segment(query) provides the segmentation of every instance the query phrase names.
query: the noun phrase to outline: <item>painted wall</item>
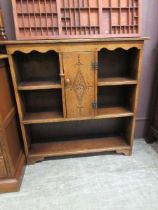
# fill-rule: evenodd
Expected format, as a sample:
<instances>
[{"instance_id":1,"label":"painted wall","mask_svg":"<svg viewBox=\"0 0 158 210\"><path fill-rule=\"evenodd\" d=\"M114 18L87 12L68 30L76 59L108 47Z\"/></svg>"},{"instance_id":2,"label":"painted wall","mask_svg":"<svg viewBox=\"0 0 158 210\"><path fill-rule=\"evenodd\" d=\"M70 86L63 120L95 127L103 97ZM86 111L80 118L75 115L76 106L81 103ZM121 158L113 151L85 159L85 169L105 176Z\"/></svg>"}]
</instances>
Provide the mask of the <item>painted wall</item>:
<instances>
[{"instance_id":1,"label":"painted wall","mask_svg":"<svg viewBox=\"0 0 158 210\"><path fill-rule=\"evenodd\" d=\"M158 1L156 0L141 0L142 15L141 23L142 27L142 36L150 36L151 40L147 41L146 41L144 49L143 63L142 68L142 74L141 85L139 101L139 105L137 117L136 130L136 137L141 137L145 134L147 122L148 122L148 116L150 105L151 96L152 90L152 86L154 75L154 74L156 67L156 61L158 57ZM15 38L14 31L14 25L12 16L11 5L11 0L0 0L0 5L4 12L5 26L7 34L9 39L13 39Z\"/></svg>"},{"instance_id":2,"label":"painted wall","mask_svg":"<svg viewBox=\"0 0 158 210\"><path fill-rule=\"evenodd\" d=\"M156 63L158 59L158 1L156 0L141 0L142 15L142 19L141 23L142 27L142 36L149 36L150 40L145 42L143 59L141 84L139 102L137 118L136 131L136 137L140 137L145 134L148 122L148 117L151 104L151 100L153 81L155 73L157 67Z\"/></svg>"}]
</instances>

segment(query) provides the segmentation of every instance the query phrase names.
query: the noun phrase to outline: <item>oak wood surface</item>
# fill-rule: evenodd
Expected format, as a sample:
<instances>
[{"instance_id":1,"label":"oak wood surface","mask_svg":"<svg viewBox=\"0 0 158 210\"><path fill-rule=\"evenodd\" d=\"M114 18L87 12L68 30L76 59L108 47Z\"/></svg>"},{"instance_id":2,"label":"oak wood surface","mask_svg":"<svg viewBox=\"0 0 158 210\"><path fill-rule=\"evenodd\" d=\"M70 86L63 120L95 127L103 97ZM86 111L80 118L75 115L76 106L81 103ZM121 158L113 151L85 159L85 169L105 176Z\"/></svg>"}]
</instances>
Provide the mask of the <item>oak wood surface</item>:
<instances>
[{"instance_id":1,"label":"oak wood surface","mask_svg":"<svg viewBox=\"0 0 158 210\"><path fill-rule=\"evenodd\" d=\"M14 175L12 177L0 179L0 193L16 192L20 190L20 188L24 174L25 170L26 161L26 157L22 154L19 159L17 165L16 171Z\"/></svg>"},{"instance_id":2,"label":"oak wood surface","mask_svg":"<svg viewBox=\"0 0 158 210\"><path fill-rule=\"evenodd\" d=\"M49 156L54 155L49 149L49 145L58 145L59 142L54 142L55 139L61 140L63 145L68 145L73 137L78 138L77 142L84 142L82 137L87 135L98 134L98 138L105 132L106 139L114 134L123 134L122 142L129 147L117 147L117 142L113 141L113 151L117 151L118 153L131 154L134 135L135 118L138 96L138 91L140 79L140 72L144 39L143 38L135 39L110 39L94 40L90 39L86 40L64 40L59 43L59 40L39 41L11 42L6 43L7 50L9 57L13 82L19 112L21 128L23 135L26 155L30 162L35 162ZM18 67L18 59L15 60L14 54L18 55L17 51L23 53L22 67L25 62L25 55L32 64L28 68L33 72L34 61L39 54L41 59L43 58L43 68L36 69L36 75L40 71L44 71L44 62L49 63L53 62L52 52L55 52L59 60L59 64L56 69L50 68L49 70L55 71L59 74L61 83L60 88L51 88L43 81L30 81L25 85L20 86L18 72L22 69ZM53 91L61 91L61 94L58 94L58 100L60 97L60 103L56 106L53 105ZM42 155L38 153L34 155L35 150L33 150L34 144L40 151L44 151ZM82 101L86 109L82 112L82 106L78 107L78 101ZM88 141L92 148L95 145L93 138L89 138ZM75 142L71 141L74 146L71 148L72 154L75 153ZM45 103L51 106L43 108ZM50 143L45 146L48 138ZM106 72L98 73L101 71L110 71L110 73ZM48 82L54 82L52 77ZM54 110L48 108L54 106ZM62 129L62 133L59 132L59 128ZM94 91L92 91L87 94L89 89ZM105 123L100 121L106 119ZM80 115L77 109L80 108ZM47 148L42 150L42 146ZM61 149L60 155L63 154ZM44 91L46 95L43 97ZM66 151L62 151L65 155ZM44 56L40 55L41 52ZM110 139L108 144L110 145ZM114 145L116 142L116 148Z\"/></svg>"},{"instance_id":3,"label":"oak wood surface","mask_svg":"<svg viewBox=\"0 0 158 210\"><path fill-rule=\"evenodd\" d=\"M80 39L75 38L73 39L62 39L44 40L38 39L40 40L4 40L0 40L0 45L14 45L21 44L19 45L28 44L45 44L68 43L78 43L101 42L126 42L137 41L135 42L148 40L151 38L149 37L134 37L124 38L120 37L114 38L116 37L110 38L94 38L86 37L88 38Z\"/></svg>"},{"instance_id":4,"label":"oak wood surface","mask_svg":"<svg viewBox=\"0 0 158 210\"><path fill-rule=\"evenodd\" d=\"M133 79L124 77L116 77L114 78L99 78L98 81L98 86L106 86L121 85L128 85L137 84L137 81Z\"/></svg>"},{"instance_id":5,"label":"oak wood surface","mask_svg":"<svg viewBox=\"0 0 158 210\"><path fill-rule=\"evenodd\" d=\"M40 89L38 90L47 89L60 89L61 87L61 85L57 82L53 82L49 81L51 82L23 82L18 85L18 90L36 90Z\"/></svg>"},{"instance_id":6,"label":"oak wood surface","mask_svg":"<svg viewBox=\"0 0 158 210\"><path fill-rule=\"evenodd\" d=\"M103 118L109 118L118 117L122 117L127 116L125 117L132 116L133 116L133 112L132 112L128 109L124 107L111 107L109 108L103 107L99 108L97 110L97 116L95 117L100 118L98 117Z\"/></svg>"},{"instance_id":7,"label":"oak wood surface","mask_svg":"<svg viewBox=\"0 0 158 210\"><path fill-rule=\"evenodd\" d=\"M18 190L19 187L22 179L22 172L24 169L24 164L25 166L24 159L25 161L22 146L22 140L21 133L19 128L19 124L16 107L14 99L14 95L13 93L11 80L9 72L9 68L8 63L7 56L0 56L0 90L1 88L0 95L0 150L0 192L8 192L14 190ZM20 175L15 178L15 174L20 174ZM21 159L23 155L23 160L21 163ZM13 187L13 180L15 181Z\"/></svg>"},{"instance_id":8,"label":"oak wood surface","mask_svg":"<svg viewBox=\"0 0 158 210\"><path fill-rule=\"evenodd\" d=\"M113 151L125 149L130 149L130 147L123 138L119 137L110 137L108 138L102 138L86 139L78 140L72 141L74 140L68 141L54 142L50 143L34 144L32 145L28 158L30 162L32 158L33 159L36 158L36 157L40 159L41 158L57 156L72 155L78 154L93 153L98 152Z\"/></svg>"},{"instance_id":9,"label":"oak wood surface","mask_svg":"<svg viewBox=\"0 0 158 210\"><path fill-rule=\"evenodd\" d=\"M64 118L62 115L62 113L55 111L57 112L45 112L39 113L25 114L23 121L24 124L34 124L43 123L60 122L75 121L80 120L78 121L92 119L91 117L81 117L77 119L78 118ZM95 119L100 119L113 118L126 117L130 116L134 116L134 113L127 109L128 108L120 107L113 107L111 108L98 108L96 112L96 115L92 118Z\"/></svg>"},{"instance_id":10,"label":"oak wood surface","mask_svg":"<svg viewBox=\"0 0 158 210\"><path fill-rule=\"evenodd\" d=\"M86 117L89 116L89 117L94 116L94 110L92 106L92 104L94 101L94 91L95 86L94 75L95 72L92 65L96 62L95 59L95 55L93 52L89 53L83 52L79 53L77 52L75 53L64 53L63 56L63 66L65 77L65 95L66 101L67 117L70 118Z\"/></svg>"}]
</instances>

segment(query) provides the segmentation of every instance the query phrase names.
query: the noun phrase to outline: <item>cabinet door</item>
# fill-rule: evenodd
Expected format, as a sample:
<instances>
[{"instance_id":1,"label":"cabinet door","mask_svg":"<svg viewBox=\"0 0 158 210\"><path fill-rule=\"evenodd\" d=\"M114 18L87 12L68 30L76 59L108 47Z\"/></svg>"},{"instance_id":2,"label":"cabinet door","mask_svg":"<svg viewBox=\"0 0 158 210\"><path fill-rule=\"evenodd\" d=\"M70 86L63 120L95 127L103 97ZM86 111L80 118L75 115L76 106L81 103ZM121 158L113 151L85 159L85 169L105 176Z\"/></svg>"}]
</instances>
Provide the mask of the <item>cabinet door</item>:
<instances>
[{"instance_id":1,"label":"cabinet door","mask_svg":"<svg viewBox=\"0 0 158 210\"><path fill-rule=\"evenodd\" d=\"M68 118L89 117L94 116L94 109L93 105L95 98L95 71L93 67L93 65L96 60L96 54L92 52L71 52L69 53L63 53L63 66L65 78L65 88L66 104L67 116Z\"/></svg>"}]
</instances>

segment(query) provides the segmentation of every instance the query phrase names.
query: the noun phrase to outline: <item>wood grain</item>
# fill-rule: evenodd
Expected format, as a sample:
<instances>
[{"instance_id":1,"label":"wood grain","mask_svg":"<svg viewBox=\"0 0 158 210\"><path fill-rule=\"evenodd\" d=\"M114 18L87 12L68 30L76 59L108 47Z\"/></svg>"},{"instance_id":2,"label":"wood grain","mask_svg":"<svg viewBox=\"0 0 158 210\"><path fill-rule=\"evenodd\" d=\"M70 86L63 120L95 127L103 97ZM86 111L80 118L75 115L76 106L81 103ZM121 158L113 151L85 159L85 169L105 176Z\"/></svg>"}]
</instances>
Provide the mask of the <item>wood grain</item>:
<instances>
[{"instance_id":1,"label":"wood grain","mask_svg":"<svg viewBox=\"0 0 158 210\"><path fill-rule=\"evenodd\" d=\"M95 89L94 72L95 72L92 67L92 65L95 61L95 55L93 52L88 53L84 52L80 53L76 52L77 53L64 53L63 56L63 65L65 77L65 95L66 99L67 117L70 118L85 117L90 116L94 116L94 110L92 106L92 104L94 101L94 87Z\"/></svg>"},{"instance_id":2,"label":"wood grain","mask_svg":"<svg viewBox=\"0 0 158 210\"><path fill-rule=\"evenodd\" d=\"M125 139L124 139L120 137L110 137L108 138L102 138L88 139L65 141L57 142L53 141L52 143L48 143L36 144L32 145L28 158L31 159L37 156L38 157L50 157L57 156L72 155L79 154L92 153L99 152L112 151L124 149L130 149L129 145L124 142L126 142Z\"/></svg>"},{"instance_id":3,"label":"wood grain","mask_svg":"<svg viewBox=\"0 0 158 210\"><path fill-rule=\"evenodd\" d=\"M98 81L98 86L107 86L122 85L130 85L137 84L137 81L133 79L129 78L119 77L115 77L117 78L99 78Z\"/></svg>"},{"instance_id":4,"label":"wood grain","mask_svg":"<svg viewBox=\"0 0 158 210\"><path fill-rule=\"evenodd\" d=\"M22 172L24 168L24 159L25 161L24 155L22 149L21 139L21 135L18 122L18 118L14 98L12 83L11 83L8 65L8 61L7 56L1 56L0 59L0 90L1 88L0 95L0 150L0 192L8 192L14 190L18 190L20 186L20 182L22 181L23 174ZM18 176L15 178L16 173L20 174L20 177ZM23 155L23 162L19 162L22 157ZM13 185L13 180L15 181L16 180Z\"/></svg>"},{"instance_id":5,"label":"wood grain","mask_svg":"<svg viewBox=\"0 0 158 210\"><path fill-rule=\"evenodd\" d=\"M18 85L18 90L35 90L50 89L60 89L61 87L61 85L59 83L55 82L51 81L53 82L49 81L51 82L23 82Z\"/></svg>"},{"instance_id":6,"label":"wood grain","mask_svg":"<svg viewBox=\"0 0 158 210\"><path fill-rule=\"evenodd\" d=\"M10 62L17 100L20 117L21 127L22 128L26 154L29 163L33 163L37 161L42 160L46 157L86 153L110 151L116 151L119 153L128 154L132 154L132 145L133 139L136 109L136 101L138 97L139 80L140 76L141 56L144 40L141 38L137 39L132 38L126 39L79 40L62 40L59 44L59 40L45 41L31 41L19 42L21 41L7 43L7 49L11 62ZM25 63L25 56L31 60L30 73L34 70L33 65L34 61L39 54L39 52L45 55L39 55L43 60L43 70L45 62L51 66L53 54L60 59L57 68L51 68L48 70L56 71L56 75L60 76L60 82L54 83L52 78L52 83L38 81L37 76L35 81L27 81L28 83L19 84L18 74L15 72L20 71L19 65L14 65L15 59L14 53L17 51L23 52L24 61ZM103 138L98 137L107 136L120 135L121 134L125 137ZM52 102L52 100L57 102L60 98L60 103L55 107ZM100 52L105 53L105 58L99 59ZM53 99L53 91L61 92ZM98 105L93 107L91 103L95 101ZM104 74L98 74L99 71L105 71ZM91 134L95 135L96 139L92 138ZM62 128L62 134L58 131ZM103 65L98 65L100 61ZM57 52L52 54L50 51ZM38 51L33 54L32 51ZM44 98L44 92L47 93ZM48 139L50 143L46 143ZM51 94L48 94L49 90Z\"/></svg>"},{"instance_id":7,"label":"wood grain","mask_svg":"<svg viewBox=\"0 0 158 210\"><path fill-rule=\"evenodd\" d=\"M102 117L106 118L121 117L125 117L132 116L135 114L126 108L124 107L111 107L109 108L98 108L97 110L97 114L96 118L104 118Z\"/></svg>"}]
</instances>

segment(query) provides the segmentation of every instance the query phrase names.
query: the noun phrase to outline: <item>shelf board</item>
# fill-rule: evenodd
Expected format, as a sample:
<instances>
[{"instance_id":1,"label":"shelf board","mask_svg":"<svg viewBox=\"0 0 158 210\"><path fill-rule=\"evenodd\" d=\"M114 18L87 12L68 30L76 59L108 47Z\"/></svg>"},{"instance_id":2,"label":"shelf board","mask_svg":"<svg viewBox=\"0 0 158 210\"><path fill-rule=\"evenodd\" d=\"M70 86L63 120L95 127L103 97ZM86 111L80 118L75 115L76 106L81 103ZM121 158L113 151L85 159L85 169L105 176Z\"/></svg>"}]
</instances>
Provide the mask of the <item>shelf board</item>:
<instances>
[{"instance_id":1,"label":"shelf board","mask_svg":"<svg viewBox=\"0 0 158 210\"><path fill-rule=\"evenodd\" d=\"M98 81L98 86L108 86L123 85L132 85L137 84L137 81L133 79L124 77L117 77L115 78L99 78Z\"/></svg>"},{"instance_id":2,"label":"shelf board","mask_svg":"<svg viewBox=\"0 0 158 210\"><path fill-rule=\"evenodd\" d=\"M64 118L62 113L60 112L45 112L37 113L25 114L24 118L22 121L23 124L31 124L48 123L58 122L75 121L90 120L94 119L95 120L99 119L114 118L125 117L134 116L134 113L127 109L128 108L120 107L114 107L110 108L98 108L97 115L92 118L92 117L73 118Z\"/></svg>"},{"instance_id":3,"label":"shelf board","mask_svg":"<svg viewBox=\"0 0 158 210\"><path fill-rule=\"evenodd\" d=\"M68 155L74 155L81 154L94 153L110 151L115 151L125 149L130 149L130 146L127 144L125 139L121 137L105 137L103 138L81 139L80 140L58 141L54 142L54 138L51 143L40 143L32 144L29 153L29 158L44 157L42 158L49 157L53 157Z\"/></svg>"},{"instance_id":4,"label":"shelf board","mask_svg":"<svg viewBox=\"0 0 158 210\"><path fill-rule=\"evenodd\" d=\"M4 59L9 57L8 56L7 54L0 54L0 59Z\"/></svg>"},{"instance_id":5,"label":"shelf board","mask_svg":"<svg viewBox=\"0 0 158 210\"><path fill-rule=\"evenodd\" d=\"M52 122L56 122L60 121L59 122L63 120L63 116L61 112L57 112L57 111L55 112L49 112L37 113L25 114L24 118L22 122L25 124L29 124L42 123Z\"/></svg>"},{"instance_id":6,"label":"shelf board","mask_svg":"<svg viewBox=\"0 0 158 210\"><path fill-rule=\"evenodd\" d=\"M126 108L124 107L112 107L110 108L98 108L97 111L97 116L95 117L100 118L106 118L125 117L132 116L135 114Z\"/></svg>"},{"instance_id":7,"label":"shelf board","mask_svg":"<svg viewBox=\"0 0 158 210\"><path fill-rule=\"evenodd\" d=\"M61 88L61 84L57 82L50 82L46 81L44 82L23 82L18 85L18 90L38 90L42 89L40 90L45 89L57 89Z\"/></svg>"}]
</instances>

